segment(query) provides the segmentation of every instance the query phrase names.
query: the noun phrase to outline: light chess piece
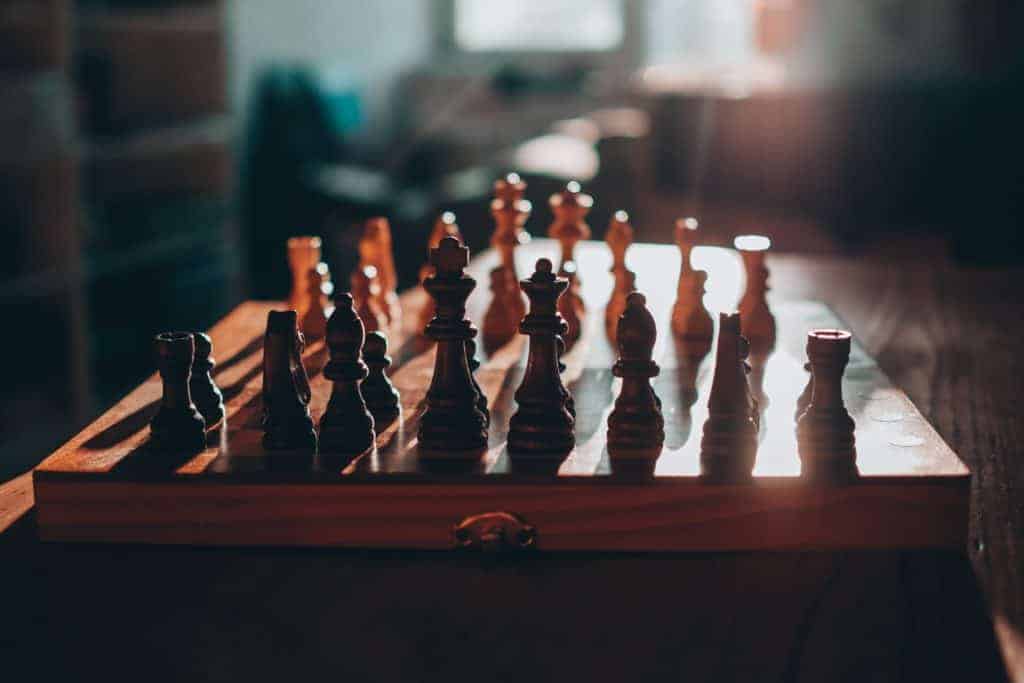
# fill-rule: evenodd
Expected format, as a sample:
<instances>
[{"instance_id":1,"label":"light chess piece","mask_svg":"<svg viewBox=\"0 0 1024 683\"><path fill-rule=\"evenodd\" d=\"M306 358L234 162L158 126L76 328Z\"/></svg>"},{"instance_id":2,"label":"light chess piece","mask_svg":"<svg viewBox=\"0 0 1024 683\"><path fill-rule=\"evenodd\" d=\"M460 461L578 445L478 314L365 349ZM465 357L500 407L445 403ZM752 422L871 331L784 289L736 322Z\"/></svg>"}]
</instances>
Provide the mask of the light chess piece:
<instances>
[{"instance_id":1,"label":"light chess piece","mask_svg":"<svg viewBox=\"0 0 1024 683\"><path fill-rule=\"evenodd\" d=\"M577 275L577 267L575 261L567 261L562 264L562 271L559 275L568 281L568 286L565 292L558 300L558 311L566 323L564 332L562 336L567 348L571 349L581 337L586 313L583 299L581 293L581 287Z\"/></svg>"},{"instance_id":2,"label":"light chess piece","mask_svg":"<svg viewBox=\"0 0 1024 683\"><path fill-rule=\"evenodd\" d=\"M436 273L425 281L424 287L435 300L437 313L425 330L426 335L437 343L433 377L425 399L425 408L421 418L418 434L421 458L431 459L449 457L464 459L477 458L487 446L487 419L478 407L479 395L470 371L466 342L475 336L476 330L465 317L465 303L476 282L463 272L468 264L469 251L454 238L446 236L430 256Z\"/></svg>"},{"instance_id":3,"label":"light chess piece","mask_svg":"<svg viewBox=\"0 0 1024 683\"><path fill-rule=\"evenodd\" d=\"M166 332L156 335L155 342L159 373L162 383L163 391L158 412L150 423L151 436L150 443L157 452L193 454L203 451L206 445L206 423L193 401L190 389L190 377L195 355L194 335L187 332Z\"/></svg>"},{"instance_id":4,"label":"light chess piece","mask_svg":"<svg viewBox=\"0 0 1024 683\"><path fill-rule=\"evenodd\" d=\"M374 296L389 326L401 324L401 308L397 294L397 271L394 263L392 238L389 221L382 217L375 217L366 221L363 234L358 247L360 258L360 267L375 266L379 280L380 289Z\"/></svg>"},{"instance_id":5,"label":"light chess piece","mask_svg":"<svg viewBox=\"0 0 1024 683\"><path fill-rule=\"evenodd\" d=\"M702 475L711 480L720 481L742 481L750 478L754 466L758 441L759 412L750 392L747 376L749 368L745 360L749 353L749 343L740 333L740 315L721 313L719 320L719 333L715 359L715 368L708 406L708 417L703 429L700 458Z\"/></svg>"},{"instance_id":6,"label":"light chess piece","mask_svg":"<svg viewBox=\"0 0 1024 683\"><path fill-rule=\"evenodd\" d=\"M681 258L676 300L673 307L671 324L674 335L679 339L710 342L714 333L713 321L703 302L707 272L693 268L691 257L693 247L699 243L698 222L692 218L677 220L675 228L675 240L680 250Z\"/></svg>"},{"instance_id":7,"label":"light chess piece","mask_svg":"<svg viewBox=\"0 0 1024 683\"><path fill-rule=\"evenodd\" d=\"M354 310L352 295L343 292L336 298L334 311L327 324L326 344L329 352L329 360L323 371L324 377L332 383L331 396L319 423L319 446L322 453L354 456L370 450L375 442L375 423L363 397L360 385L367 377L368 369L361 356L365 339L364 325Z\"/></svg>"},{"instance_id":8,"label":"light chess piece","mask_svg":"<svg viewBox=\"0 0 1024 683\"><path fill-rule=\"evenodd\" d=\"M433 268L428 261L431 250L437 248L443 238L447 236L451 236L464 243L454 212L446 211L439 215L435 222L428 240L427 252L428 260L420 269L419 278L420 285L434 273ZM417 329L421 332L435 315L435 308L433 300L428 297L420 309Z\"/></svg>"},{"instance_id":9,"label":"light chess piece","mask_svg":"<svg viewBox=\"0 0 1024 683\"><path fill-rule=\"evenodd\" d=\"M744 235L735 238L734 245L739 250L743 260L746 277L746 286L738 307L743 325L742 334L750 340L751 347L755 352L767 355L774 347L776 336L776 324L775 319L768 306L767 299L769 271L765 263L765 255L771 244L769 238L758 235Z\"/></svg>"},{"instance_id":10,"label":"light chess piece","mask_svg":"<svg viewBox=\"0 0 1024 683\"><path fill-rule=\"evenodd\" d=\"M388 341L383 333L377 331L367 333L363 348L363 360L368 368L368 374L360 388L367 408L373 417L376 428L379 432L390 424L400 415L400 395L387 376L387 369L392 365L392 360L388 353Z\"/></svg>"},{"instance_id":11,"label":"light chess piece","mask_svg":"<svg viewBox=\"0 0 1024 683\"><path fill-rule=\"evenodd\" d=\"M215 361L212 355L212 341L207 334L200 332L193 332L195 350L194 359L191 370L190 389L194 401L205 421L207 428L211 428L221 422L225 415L223 396L212 377L212 371L215 366Z\"/></svg>"},{"instance_id":12,"label":"light chess piece","mask_svg":"<svg viewBox=\"0 0 1024 683\"><path fill-rule=\"evenodd\" d=\"M844 405L841 380L851 351L851 334L845 330L817 329L808 332L807 349L813 380L810 402L798 420L796 429L802 476L814 481L847 482L857 477L855 441L855 423Z\"/></svg>"},{"instance_id":13,"label":"light chess piece","mask_svg":"<svg viewBox=\"0 0 1024 683\"><path fill-rule=\"evenodd\" d=\"M616 337L619 356L612 368L613 375L622 378L622 386L608 420L607 445L613 464L619 456L626 462L639 460L653 470L653 464L660 453L664 440L664 422L659 401L651 385L651 379L661 371L652 358L656 336L655 321L646 306L646 299L640 292L634 292L629 295L626 309L619 321Z\"/></svg>"},{"instance_id":14,"label":"light chess piece","mask_svg":"<svg viewBox=\"0 0 1024 683\"><path fill-rule=\"evenodd\" d=\"M558 359L558 339L564 323L557 311L557 300L568 287L568 281L555 275L551 261L543 258L537 261L536 270L530 278L520 283L530 302L529 312L520 325L520 333L529 336L529 348L527 365L523 379L515 394L518 410L509 421L508 448L511 457L540 457L563 456L571 451L575 444L574 431L575 421L567 406L569 394L560 377Z\"/></svg>"},{"instance_id":15,"label":"light chess piece","mask_svg":"<svg viewBox=\"0 0 1024 683\"><path fill-rule=\"evenodd\" d=\"M613 291L605 310L605 323L608 336L614 343L619 320L626 308L627 297L635 290L635 275L626 265L626 253L633 240L633 229L629 222L628 213L620 210L615 213L609 225L605 240L612 254L613 261L610 271L613 277Z\"/></svg>"},{"instance_id":16,"label":"light chess piece","mask_svg":"<svg viewBox=\"0 0 1024 683\"><path fill-rule=\"evenodd\" d=\"M317 437L308 408L312 396L301 356L305 341L297 326L296 311L271 311L268 315L263 354L263 447L270 451L290 450L315 452L317 445Z\"/></svg>"},{"instance_id":17,"label":"light chess piece","mask_svg":"<svg viewBox=\"0 0 1024 683\"><path fill-rule=\"evenodd\" d=\"M379 306L379 295L380 285L377 279L377 270L373 265L356 266L351 275L350 284L351 294L356 312L363 323L366 331L370 332L387 329L387 321Z\"/></svg>"},{"instance_id":18,"label":"light chess piece","mask_svg":"<svg viewBox=\"0 0 1024 683\"><path fill-rule=\"evenodd\" d=\"M491 299L484 316L482 333L485 350L492 352L504 345L515 336L520 322L526 313L526 305L518 285L518 277L515 262L515 249L526 241L529 235L522 228L532 209L531 203L522 198L527 186L517 174L511 173L494 183L495 198L491 201L491 213L496 224L490 243L499 256L499 264L491 271L490 278Z\"/></svg>"},{"instance_id":19,"label":"light chess piece","mask_svg":"<svg viewBox=\"0 0 1024 683\"><path fill-rule=\"evenodd\" d=\"M292 275L292 285L287 304L288 308L297 312L300 329L307 338L314 339L323 337L327 314L325 310L333 289L328 266L322 261L321 238L314 236L300 236L290 238L287 243L289 265Z\"/></svg>"},{"instance_id":20,"label":"light chess piece","mask_svg":"<svg viewBox=\"0 0 1024 683\"><path fill-rule=\"evenodd\" d=\"M561 256L559 275L565 277L567 263L576 263L574 252L576 244L581 240L589 239L592 231L584 219L593 206L593 199L590 195L582 193L578 182L570 181L564 190L551 196L549 202L554 218L548 230L548 236L559 241ZM580 281L579 273L575 271L574 276Z\"/></svg>"}]
</instances>

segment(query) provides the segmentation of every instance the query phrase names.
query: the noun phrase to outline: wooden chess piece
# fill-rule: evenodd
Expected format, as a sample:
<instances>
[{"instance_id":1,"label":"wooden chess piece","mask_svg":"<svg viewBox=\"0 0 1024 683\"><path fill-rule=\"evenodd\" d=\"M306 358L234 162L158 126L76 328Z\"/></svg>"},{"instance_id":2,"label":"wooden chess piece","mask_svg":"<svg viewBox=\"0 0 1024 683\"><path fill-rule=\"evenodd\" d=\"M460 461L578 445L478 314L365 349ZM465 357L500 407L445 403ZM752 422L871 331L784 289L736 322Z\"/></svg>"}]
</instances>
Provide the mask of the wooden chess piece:
<instances>
[{"instance_id":1,"label":"wooden chess piece","mask_svg":"<svg viewBox=\"0 0 1024 683\"><path fill-rule=\"evenodd\" d=\"M565 292L558 300L558 311L565 321L565 331L562 336L567 348L572 348L581 336L586 313L583 299L580 292L581 288L577 276L577 268L575 262L567 261L562 264L560 276L565 278L568 282L568 286Z\"/></svg>"},{"instance_id":2,"label":"wooden chess piece","mask_svg":"<svg viewBox=\"0 0 1024 683\"><path fill-rule=\"evenodd\" d=\"M430 459L446 457L464 458L477 457L487 446L487 420L478 408L479 396L470 371L466 342L475 336L476 330L465 317L465 303L476 282L464 272L468 264L469 251L451 236L443 238L439 247L431 251L431 261L436 273L425 281L424 287L435 300L437 313L425 330L426 335L437 343L433 377L425 399L425 408L421 418L418 434L422 457Z\"/></svg>"},{"instance_id":3,"label":"wooden chess piece","mask_svg":"<svg viewBox=\"0 0 1024 683\"><path fill-rule=\"evenodd\" d=\"M681 254L680 269L677 291L677 297L673 307L671 327L676 338L698 341L705 340L710 343L714 333L713 321L703 302L707 272L693 268L691 258L692 248L698 244L698 222L692 218L677 220L675 230L675 238Z\"/></svg>"},{"instance_id":4,"label":"wooden chess piece","mask_svg":"<svg viewBox=\"0 0 1024 683\"><path fill-rule=\"evenodd\" d=\"M813 373L811 375L812 367L809 361L804 364L804 370L809 373L807 382L796 403L796 408L794 417L797 421L805 411L810 402L813 390Z\"/></svg>"},{"instance_id":5,"label":"wooden chess piece","mask_svg":"<svg viewBox=\"0 0 1024 683\"><path fill-rule=\"evenodd\" d=\"M627 297L635 290L635 273L628 269L625 259L626 253L633 240L633 229L629 223L628 213L620 210L615 213L609 225L605 240L612 254L613 261L610 271L614 279L613 291L605 310L605 323L608 336L614 343L619 320L626 308Z\"/></svg>"},{"instance_id":6,"label":"wooden chess piece","mask_svg":"<svg viewBox=\"0 0 1024 683\"><path fill-rule=\"evenodd\" d=\"M702 475L712 480L732 481L749 479L754 465L758 441L758 429L759 415L747 381L748 366L745 360L749 352L749 343L740 333L740 315L721 313L719 319L719 332L713 380L708 407L709 416L704 425L700 458Z\"/></svg>"},{"instance_id":7,"label":"wooden chess piece","mask_svg":"<svg viewBox=\"0 0 1024 683\"><path fill-rule=\"evenodd\" d=\"M379 331L367 332L362 354L363 360L368 367L369 373L360 388L367 408L373 417L377 430L380 431L396 419L400 413L400 395L391 382L386 372L393 360L388 355L388 344L387 337Z\"/></svg>"},{"instance_id":8,"label":"wooden chess piece","mask_svg":"<svg viewBox=\"0 0 1024 683\"><path fill-rule=\"evenodd\" d=\"M499 264L512 272L514 281L518 281L515 260L515 248L529 241L529 234L525 232L524 225L532 210L532 204L524 198L527 185L517 173L510 173L494 183L494 198L491 203L491 213L495 223L495 229L491 239L491 245L499 255ZM525 315L525 305L521 305L523 315Z\"/></svg>"},{"instance_id":9,"label":"wooden chess piece","mask_svg":"<svg viewBox=\"0 0 1024 683\"><path fill-rule=\"evenodd\" d=\"M466 341L467 360L470 371L470 376L472 383L477 395L477 407L484 416L486 425L489 426L490 422L490 416L487 397L483 392L479 384L476 379L475 374L480 366L480 362L476 355L477 347L475 339L471 338Z\"/></svg>"},{"instance_id":10,"label":"wooden chess piece","mask_svg":"<svg viewBox=\"0 0 1024 683\"><path fill-rule=\"evenodd\" d=\"M271 311L268 315L263 354L263 447L268 450L316 451L317 437L308 409L311 393L307 376L301 360L301 353L305 344L303 336L298 329L296 311Z\"/></svg>"},{"instance_id":11,"label":"wooden chess piece","mask_svg":"<svg viewBox=\"0 0 1024 683\"><path fill-rule=\"evenodd\" d=\"M484 348L489 354L503 346L514 337L518 330L519 324L525 315L525 306L514 272L502 265L498 265L490 271L490 282L491 300L486 310L482 325L482 337Z\"/></svg>"},{"instance_id":12,"label":"wooden chess piece","mask_svg":"<svg viewBox=\"0 0 1024 683\"><path fill-rule=\"evenodd\" d=\"M564 335L568 325L562 320L559 334L557 335L555 340L557 355L557 363L559 374L564 373L567 367L562 359L567 349ZM567 390L566 401L566 408L572 417L576 417L574 398L571 392Z\"/></svg>"},{"instance_id":13,"label":"wooden chess piece","mask_svg":"<svg viewBox=\"0 0 1024 683\"><path fill-rule=\"evenodd\" d=\"M649 381L661 371L653 359L653 350L656 339L656 326L653 317L646 307L646 299L640 292L634 292L629 295L626 309L619 321L616 337L619 356L612 368L613 375L622 378L622 386L608 420L607 447L613 462L621 454L628 460L640 459L652 463L659 456L664 439L664 421L658 399Z\"/></svg>"},{"instance_id":14,"label":"wooden chess piece","mask_svg":"<svg viewBox=\"0 0 1024 683\"><path fill-rule=\"evenodd\" d=\"M401 309L397 293L397 271L394 263L392 237L388 219L381 217L375 217L366 221L362 238L359 243L360 267L371 265L375 267L379 278L380 289L375 298L389 325L400 325Z\"/></svg>"},{"instance_id":15,"label":"wooden chess piece","mask_svg":"<svg viewBox=\"0 0 1024 683\"><path fill-rule=\"evenodd\" d=\"M377 271L375 267L370 265L356 267L351 274L350 283L351 294L357 314L364 324L364 329L369 332L387 329L387 321L379 306L377 294L379 290L379 284L377 280Z\"/></svg>"},{"instance_id":16,"label":"wooden chess piece","mask_svg":"<svg viewBox=\"0 0 1024 683\"><path fill-rule=\"evenodd\" d=\"M845 330L817 329L808 332L807 349L813 380L811 399L806 409L797 421L797 438L802 475L810 480L836 482L849 481L857 477L855 441L855 423L844 405L842 389L842 377L849 358L851 346L851 334Z\"/></svg>"},{"instance_id":17,"label":"wooden chess piece","mask_svg":"<svg viewBox=\"0 0 1024 683\"><path fill-rule=\"evenodd\" d=\"M495 222L495 229L490 242L499 255L499 264L491 271L490 278L491 299L484 316L482 332L485 350L493 351L504 345L516 335L519 324L526 313L526 305L518 285L518 277L515 262L515 249L528 240L528 235L522 228L532 209L531 203L522 198L527 185L516 174L512 173L494 183L495 198L491 201L491 212Z\"/></svg>"},{"instance_id":18,"label":"wooden chess piece","mask_svg":"<svg viewBox=\"0 0 1024 683\"><path fill-rule=\"evenodd\" d=\"M329 360L323 371L324 377L332 383L331 395L319 424L320 452L350 455L357 455L371 449L375 442L375 423L361 392L360 383L367 378L368 368L361 358L365 337L364 327L354 308L351 294L343 293L336 298L334 312L328 322L326 344L329 351Z\"/></svg>"},{"instance_id":19,"label":"wooden chess piece","mask_svg":"<svg viewBox=\"0 0 1024 683\"><path fill-rule=\"evenodd\" d=\"M190 376L195 354L194 335L187 332L166 332L157 335L155 341L158 369L162 381L163 391L158 412L150 423L151 443L155 450L170 453L195 454L206 448L206 422L193 402L190 390Z\"/></svg>"},{"instance_id":20,"label":"wooden chess piece","mask_svg":"<svg viewBox=\"0 0 1024 683\"><path fill-rule=\"evenodd\" d=\"M451 236L464 243L460 229L456 222L456 215L450 211L444 211L436 220L428 240L427 250L428 260L420 269L419 280L421 285L434 271L429 262L429 255L431 251L439 246L441 240L446 236ZM428 297L426 301L420 308L418 325L417 329L421 332L434 316L436 310L432 299Z\"/></svg>"},{"instance_id":21,"label":"wooden chess piece","mask_svg":"<svg viewBox=\"0 0 1024 683\"><path fill-rule=\"evenodd\" d=\"M768 283L769 271L765 264L765 255L771 244L769 238L758 235L745 235L734 238L734 246L741 252L746 274L746 286L738 307L743 325L742 334L750 340L751 348L758 352L766 354L774 348L776 336L776 324L775 319L768 306L766 295L769 288Z\"/></svg>"},{"instance_id":22,"label":"wooden chess piece","mask_svg":"<svg viewBox=\"0 0 1024 683\"><path fill-rule=\"evenodd\" d=\"M292 274L292 285L287 304L288 308L295 310L298 316L300 330L310 339L314 339L323 337L326 318L325 307L333 290L328 265L321 261L321 238L313 236L291 237L287 243L289 264Z\"/></svg>"},{"instance_id":23,"label":"wooden chess piece","mask_svg":"<svg viewBox=\"0 0 1024 683\"><path fill-rule=\"evenodd\" d=\"M193 400L205 421L207 428L211 428L222 421L225 415L223 396L213 379L211 373L216 363L212 355L212 341L207 334L200 332L193 332L195 351L191 372L190 389Z\"/></svg>"},{"instance_id":24,"label":"wooden chess piece","mask_svg":"<svg viewBox=\"0 0 1024 683\"><path fill-rule=\"evenodd\" d=\"M593 205L593 199L590 195L582 193L578 182L570 181L562 192L553 194L549 200L554 219L548 231L548 236L559 241L561 249L561 262L558 275L565 277L567 263L575 263L574 250L577 243L590 237L592 231L584 219ZM579 274L575 272L575 277L579 281Z\"/></svg>"},{"instance_id":25,"label":"wooden chess piece","mask_svg":"<svg viewBox=\"0 0 1024 683\"><path fill-rule=\"evenodd\" d=\"M521 282L521 287L530 301L530 309L520 326L520 332L529 336L529 349L527 365L522 382L514 395L519 408L509 422L508 447L510 455L546 456L567 454L575 445L574 429L575 421L567 407L568 391L563 384L559 373L558 356L558 339L564 324L557 310L557 300L568 287L568 280L554 275L552 263L544 258L537 261L536 270L530 278Z\"/></svg>"}]
</instances>

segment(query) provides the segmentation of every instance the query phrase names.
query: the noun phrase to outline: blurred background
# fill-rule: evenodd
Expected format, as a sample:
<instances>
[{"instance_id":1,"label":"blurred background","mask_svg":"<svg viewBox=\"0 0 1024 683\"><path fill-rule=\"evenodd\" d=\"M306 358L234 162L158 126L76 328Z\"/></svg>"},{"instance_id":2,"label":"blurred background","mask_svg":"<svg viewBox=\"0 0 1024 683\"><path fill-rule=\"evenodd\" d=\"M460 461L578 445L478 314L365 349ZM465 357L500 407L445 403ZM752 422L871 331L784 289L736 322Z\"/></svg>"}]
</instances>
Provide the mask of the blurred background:
<instances>
[{"instance_id":1,"label":"blurred background","mask_svg":"<svg viewBox=\"0 0 1024 683\"><path fill-rule=\"evenodd\" d=\"M358 221L379 214L391 218L402 285L414 283L429 229L438 211L453 210L472 249L485 247L492 227L487 206L494 178L515 169L526 178L535 209L527 229L542 234L550 220L546 196L573 178L597 199L590 222L598 239L614 209L628 209L640 240L669 242L675 216L697 215L711 241L726 243L738 232L766 232L781 250L881 259L898 252L979 269L1021 262L1024 10L1013 0L466 0L0 0L0 298L4 326L0 391L0 480L34 464L153 370L151 335L164 329L205 329L245 297L284 297L290 284L283 243L290 234L321 234L336 283L347 283Z\"/></svg>"}]
</instances>

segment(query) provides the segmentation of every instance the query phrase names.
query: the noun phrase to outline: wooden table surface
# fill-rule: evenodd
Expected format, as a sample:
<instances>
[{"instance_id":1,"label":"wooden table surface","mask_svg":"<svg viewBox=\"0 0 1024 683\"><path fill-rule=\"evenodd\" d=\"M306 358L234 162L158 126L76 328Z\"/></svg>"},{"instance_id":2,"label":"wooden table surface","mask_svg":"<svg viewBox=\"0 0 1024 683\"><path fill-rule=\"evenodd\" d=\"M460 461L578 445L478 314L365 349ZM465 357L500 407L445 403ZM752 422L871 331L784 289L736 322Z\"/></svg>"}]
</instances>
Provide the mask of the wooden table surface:
<instances>
[{"instance_id":1,"label":"wooden table surface","mask_svg":"<svg viewBox=\"0 0 1024 683\"><path fill-rule=\"evenodd\" d=\"M1016 462L1024 436L1015 395L1024 369L1014 335L1024 327L1021 305L1015 296L1021 271L968 271L933 262L901 261L886 263L778 255L770 260L777 295L822 299L837 311L897 385L901 386L974 473L969 545L963 552L724 553L659 556L578 554L539 556L507 562L440 553L150 548L40 544L34 539L29 482L23 477L0 487L0 527L13 522L0 541L4 617L0 619L0 650L9 646L12 666L27 662L43 678L103 671L107 676L211 680L302 678L324 670L362 680L406 680L475 677L503 680L595 677L637 680L659 676L700 680L1000 680L1006 676L992 630L992 618L1014 680L1024 680L1020 635L1024 630L1024 565L1020 556L1024 521L1024 470Z\"/></svg>"}]
</instances>

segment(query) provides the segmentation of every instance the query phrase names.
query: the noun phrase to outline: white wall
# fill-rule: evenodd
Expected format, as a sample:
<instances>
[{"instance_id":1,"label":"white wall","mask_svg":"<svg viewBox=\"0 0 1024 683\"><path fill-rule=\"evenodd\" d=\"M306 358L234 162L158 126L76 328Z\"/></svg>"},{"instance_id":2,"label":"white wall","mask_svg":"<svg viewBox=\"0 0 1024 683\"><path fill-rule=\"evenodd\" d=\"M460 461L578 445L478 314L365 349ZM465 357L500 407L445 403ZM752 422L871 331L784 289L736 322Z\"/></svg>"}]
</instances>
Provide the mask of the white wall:
<instances>
[{"instance_id":1,"label":"white wall","mask_svg":"<svg viewBox=\"0 0 1024 683\"><path fill-rule=\"evenodd\" d=\"M389 97L400 75L430 58L433 43L433 3L425 0L243 0L227 0L227 16L230 35L229 60L231 71L231 95L235 111L244 114L250 95L250 87L261 68L273 62L298 61L334 69L341 78L353 78L360 84L370 128L378 132L390 125Z\"/></svg>"}]
</instances>

